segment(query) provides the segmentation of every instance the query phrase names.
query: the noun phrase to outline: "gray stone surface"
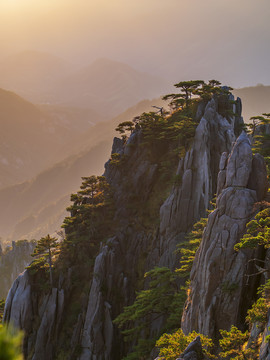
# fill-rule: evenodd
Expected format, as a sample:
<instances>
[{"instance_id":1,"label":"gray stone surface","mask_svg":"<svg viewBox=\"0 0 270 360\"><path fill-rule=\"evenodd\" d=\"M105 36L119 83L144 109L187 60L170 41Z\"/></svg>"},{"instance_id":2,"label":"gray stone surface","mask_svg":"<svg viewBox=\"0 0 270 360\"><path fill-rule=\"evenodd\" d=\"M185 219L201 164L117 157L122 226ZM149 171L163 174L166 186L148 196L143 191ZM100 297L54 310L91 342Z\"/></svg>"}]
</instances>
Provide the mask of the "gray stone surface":
<instances>
[{"instance_id":1,"label":"gray stone surface","mask_svg":"<svg viewBox=\"0 0 270 360\"><path fill-rule=\"evenodd\" d=\"M29 330L32 326L33 317L33 313L31 297L31 286L29 282L29 276L27 271L24 271L14 282L7 296L5 308L4 312L3 321L7 323L11 323L15 327L21 329Z\"/></svg>"},{"instance_id":2,"label":"gray stone surface","mask_svg":"<svg viewBox=\"0 0 270 360\"><path fill-rule=\"evenodd\" d=\"M228 159L226 171L226 187L233 186L246 187L248 183L249 177L251 172L252 162L253 157L252 156L252 152L250 143L248 138L245 132L242 132L235 144L233 150Z\"/></svg>"},{"instance_id":3,"label":"gray stone surface","mask_svg":"<svg viewBox=\"0 0 270 360\"><path fill-rule=\"evenodd\" d=\"M240 239L245 231L246 224L254 214L253 206L257 199L256 191L247 188L250 176L256 177L256 168L252 167L253 157L250 144L246 136L243 132L236 142L228 159L226 171L226 184L217 200L217 207L209 216L208 223L204 233L201 245L196 255L191 274L191 280L190 293L184 311L182 319L182 329L186 334L194 330L214 338L219 337L219 329L229 330L232 324L237 325L238 320L241 309L241 296L244 285L244 277L247 263L250 258L251 254L247 252L236 252L233 247ZM267 180L264 172L264 179L260 179L263 183Z\"/></svg>"},{"instance_id":4,"label":"gray stone surface","mask_svg":"<svg viewBox=\"0 0 270 360\"><path fill-rule=\"evenodd\" d=\"M146 229L139 218L130 214L130 195L134 199L140 197L141 205L149 199L157 173L157 165L147 155L147 149L139 145L142 141L140 131L135 131L125 148L120 140L114 140L113 151L125 156L125 165L115 168L107 161L105 175L114 190L116 202L116 218L119 223L119 231L101 247L95 262L94 277L89 279L91 286L86 310L74 325L74 330L70 342L70 347L74 348L76 340L83 350L77 360L113 360L122 358L127 348L120 333L111 322L122 311L124 306L131 304L135 297L135 288L145 272L156 266L167 266L173 269L179 262L174 252L177 243L184 241L185 233L199 218L206 215L206 207L216 191L217 179L221 154L225 152L229 153L235 140L234 130L235 118L225 118L218 113L218 100L213 99L207 104L200 105L198 110L199 122L196 132L194 142L191 148L179 162L176 174L183 180L175 185L160 210L160 226L153 224L153 230ZM61 314L57 308L63 309L69 296L61 294L61 284L71 284L71 269L59 279L59 289L54 289L51 294L40 299L33 291L25 305L20 301L12 314L12 305L17 292L15 284L7 305L8 320L17 319L23 306L30 306L31 302L36 304L35 315L39 313L39 322L26 340L27 353L33 348L36 358L40 355L40 350L43 346L48 360L53 356L60 332ZM239 230L234 227L229 228L229 222L222 231L222 242L227 242L229 230L233 234ZM150 332L155 332L162 328L162 319L158 322L153 322ZM228 197L228 208L236 206ZM223 223L227 222L225 205ZM245 211L237 212L235 216L239 216ZM25 328L24 319L20 327ZM249 190L252 195L256 191Z\"/></svg>"},{"instance_id":5,"label":"gray stone surface","mask_svg":"<svg viewBox=\"0 0 270 360\"><path fill-rule=\"evenodd\" d=\"M25 268L33 259L31 255L35 246L34 242L23 241L17 242L17 243L13 241L12 246L8 246L8 248L1 252L1 246L0 249L0 272L1 276L0 281L0 298L6 298L9 290L12 284L21 272L23 272Z\"/></svg>"},{"instance_id":6,"label":"gray stone surface","mask_svg":"<svg viewBox=\"0 0 270 360\"><path fill-rule=\"evenodd\" d=\"M248 183L248 188L256 191L258 201L262 201L265 197L269 186L269 183L267 179L267 175L265 161L262 155L258 154L255 154L253 158L252 165L252 170Z\"/></svg>"}]
</instances>

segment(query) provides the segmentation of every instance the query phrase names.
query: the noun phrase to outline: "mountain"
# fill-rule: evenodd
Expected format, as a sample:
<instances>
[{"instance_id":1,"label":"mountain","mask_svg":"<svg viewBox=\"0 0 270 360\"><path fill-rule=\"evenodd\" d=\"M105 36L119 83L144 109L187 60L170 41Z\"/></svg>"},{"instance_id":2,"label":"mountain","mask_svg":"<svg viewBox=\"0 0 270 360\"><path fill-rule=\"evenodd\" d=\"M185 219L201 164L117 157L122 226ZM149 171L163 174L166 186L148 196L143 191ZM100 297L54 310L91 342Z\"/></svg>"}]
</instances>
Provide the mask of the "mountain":
<instances>
[{"instance_id":1,"label":"mountain","mask_svg":"<svg viewBox=\"0 0 270 360\"><path fill-rule=\"evenodd\" d=\"M83 144L81 139L95 123L104 121L106 118L89 109L84 109L51 105L35 105L29 102L12 92L0 89L0 107L1 111L0 116L1 131L0 138L0 188L24 181L30 179L46 168L76 152L75 151L76 143Z\"/></svg>"},{"instance_id":2,"label":"mountain","mask_svg":"<svg viewBox=\"0 0 270 360\"><path fill-rule=\"evenodd\" d=\"M12 287L7 298L4 319L25 330L24 354L31 359L48 360L60 358L78 359L117 360L129 355L135 358L143 358L134 345L143 345L144 357L149 358L156 339L168 324L169 311L181 306L181 302L174 302L174 294L185 281L169 286L173 281L173 269L179 264L179 256L175 252L177 246L183 246L186 242L186 235L197 220L207 215L207 208L216 191L220 158L224 152L229 153L242 125L240 100L235 104L236 116L230 115L232 97L217 96L208 101L201 101L192 121L180 111L171 114L167 121L159 121L151 115L138 124L127 141L115 137L110 161L106 163L105 177L108 183L93 178L84 183L83 192L73 196L71 215L65 222L66 240L62 243L59 258L54 263L55 268L53 284L49 284L46 266L32 267L17 278ZM125 329L136 337L126 342L114 321L125 307L133 303L139 290L148 290L140 293L142 302L146 301L147 312L138 319L134 318L141 312L135 306L130 310ZM151 297L153 287L156 297ZM150 278L143 275L151 272ZM180 324L180 317L174 324ZM190 106L182 111L190 111ZM168 305L164 301L164 297L168 299ZM34 325L30 319L35 319Z\"/></svg>"},{"instance_id":3,"label":"mountain","mask_svg":"<svg viewBox=\"0 0 270 360\"><path fill-rule=\"evenodd\" d=\"M0 87L16 92L31 102L41 104L59 105L62 107L87 109L96 113L97 119L104 116L108 119L117 115L144 99L156 97L169 89L168 83L162 79L145 73L142 73L123 63L107 59L100 59L85 67L81 68L62 59L50 54L34 51L26 51L21 53L13 55L1 61L0 66Z\"/></svg>"},{"instance_id":4,"label":"mountain","mask_svg":"<svg viewBox=\"0 0 270 360\"><path fill-rule=\"evenodd\" d=\"M25 51L20 53L12 55L2 60L0 64L0 87L13 91L33 102L41 103L53 101L55 95L54 88L60 79L68 75L76 67L60 58L47 53L35 51Z\"/></svg>"},{"instance_id":5,"label":"mountain","mask_svg":"<svg viewBox=\"0 0 270 360\"><path fill-rule=\"evenodd\" d=\"M17 182L21 182L37 173L44 167L49 165L55 155L54 154L60 148L62 140L57 135L62 132L65 137L65 132L63 128L58 126L47 114L14 93L0 89L0 122L1 126L0 143L0 187Z\"/></svg>"},{"instance_id":6,"label":"mountain","mask_svg":"<svg viewBox=\"0 0 270 360\"><path fill-rule=\"evenodd\" d=\"M1 273L0 284L0 299L5 299L8 293L9 289L11 285L17 277L33 259L30 255L33 251L36 245L36 242L28 242L29 241L25 240L14 242L13 241L12 246L7 246L3 251L0 244L0 269Z\"/></svg>"},{"instance_id":7,"label":"mountain","mask_svg":"<svg viewBox=\"0 0 270 360\"><path fill-rule=\"evenodd\" d=\"M257 86L241 88L242 89L236 89L232 92L241 98L243 105L243 115L245 122L249 122L250 117L260 115L263 113L270 113L270 86L258 85Z\"/></svg>"},{"instance_id":8,"label":"mountain","mask_svg":"<svg viewBox=\"0 0 270 360\"><path fill-rule=\"evenodd\" d=\"M0 206L2 214L0 219L1 237L16 240L24 238L38 238L59 229L66 214L65 208L69 205L70 194L78 189L81 182L81 177L96 174L102 174L104 171L104 163L109 156L111 145L111 140L115 133L116 126L127 119L131 119L142 112L151 110L152 104L161 106L162 102L159 98L152 101L146 100L139 103L122 114L111 120L106 122L97 124L81 134L75 136L62 148L62 152L68 154L65 159L49 167L31 179L11 186L0 189ZM71 151L73 154L69 155Z\"/></svg>"},{"instance_id":9,"label":"mountain","mask_svg":"<svg viewBox=\"0 0 270 360\"><path fill-rule=\"evenodd\" d=\"M104 115L112 117L122 112L139 101L159 96L162 92L166 92L168 88L168 84L162 79L135 70L126 64L107 59L100 59L85 68L79 70L65 79L59 88L58 92L63 95L62 100L65 103L71 104L78 107L88 107Z\"/></svg>"}]
</instances>

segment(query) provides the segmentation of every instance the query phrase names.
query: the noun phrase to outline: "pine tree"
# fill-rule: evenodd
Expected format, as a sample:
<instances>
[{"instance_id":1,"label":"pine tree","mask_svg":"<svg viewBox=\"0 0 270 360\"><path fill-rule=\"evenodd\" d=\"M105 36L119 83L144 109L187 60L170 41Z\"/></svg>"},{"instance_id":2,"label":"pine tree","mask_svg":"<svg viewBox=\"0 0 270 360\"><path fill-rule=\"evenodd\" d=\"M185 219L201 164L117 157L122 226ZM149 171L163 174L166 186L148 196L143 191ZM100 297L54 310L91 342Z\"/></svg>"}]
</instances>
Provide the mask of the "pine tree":
<instances>
[{"instance_id":1,"label":"pine tree","mask_svg":"<svg viewBox=\"0 0 270 360\"><path fill-rule=\"evenodd\" d=\"M48 259L49 268L50 274L50 282L51 286L53 285L52 268L52 257L59 245L58 240L57 238L52 237L51 238L49 234L45 237L43 237L38 241L36 246L32 255L34 257L46 256Z\"/></svg>"}]
</instances>

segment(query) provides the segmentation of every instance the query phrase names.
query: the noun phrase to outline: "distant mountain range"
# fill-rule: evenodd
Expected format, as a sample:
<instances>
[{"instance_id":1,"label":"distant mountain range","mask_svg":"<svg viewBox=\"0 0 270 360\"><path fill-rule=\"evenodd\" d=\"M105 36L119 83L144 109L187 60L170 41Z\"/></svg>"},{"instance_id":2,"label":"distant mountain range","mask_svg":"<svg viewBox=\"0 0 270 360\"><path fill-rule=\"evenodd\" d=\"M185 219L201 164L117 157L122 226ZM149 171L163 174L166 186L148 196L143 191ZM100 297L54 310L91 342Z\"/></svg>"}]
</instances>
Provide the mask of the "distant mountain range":
<instances>
[{"instance_id":1,"label":"distant mountain range","mask_svg":"<svg viewBox=\"0 0 270 360\"><path fill-rule=\"evenodd\" d=\"M62 105L70 107L75 107L92 109L98 114L111 118L127 109L143 99L157 97L166 92L170 85L165 80L140 72L125 64L115 61L107 59L100 59L79 70L78 67L50 54L33 51L27 51L10 57L0 63L0 87L14 91L34 103L45 103Z\"/></svg>"},{"instance_id":2,"label":"distant mountain range","mask_svg":"<svg viewBox=\"0 0 270 360\"><path fill-rule=\"evenodd\" d=\"M53 106L38 106L29 102L12 92L0 89L0 124L1 128L0 139L0 188L9 185L24 181L34 176L42 170L74 152L70 143L80 136L93 125L96 121L100 121L105 119L91 110L85 109L68 108Z\"/></svg>"},{"instance_id":3,"label":"distant mountain range","mask_svg":"<svg viewBox=\"0 0 270 360\"><path fill-rule=\"evenodd\" d=\"M129 66L125 64L107 59L99 59L90 65L78 71L67 78L61 83L59 93L65 94L64 103L73 104L79 107L89 107L104 115L114 116L118 114L141 100L156 97L162 95L169 88L168 83L161 79L135 70ZM69 89L65 93L64 89Z\"/></svg>"},{"instance_id":4,"label":"distant mountain range","mask_svg":"<svg viewBox=\"0 0 270 360\"><path fill-rule=\"evenodd\" d=\"M1 128L0 139L0 187L13 183L20 182L34 176L39 171L50 164L54 157L54 153L58 149L61 142L57 134L61 133L65 136L65 132L64 128L56 124L50 116L34 105L26 101L14 93L0 89L0 124Z\"/></svg>"},{"instance_id":5,"label":"distant mountain range","mask_svg":"<svg viewBox=\"0 0 270 360\"><path fill-rule=\"evenodd\" d=\"M69 204L70 194L79 190L82 176L89 176L93 174L101 175L104 169L103 165L109 158L111 149L113 136L116 135L115 128L119 123L128 120L132 120L133 117L145 111L150 111L153 105L162 105L162 100L156 99L151 101L147 100L141 102L126 111L112 120L100 123L90 128L81 135L72 140L67 147L73 150L73 155L54 165L42 172L31 180L19 184L0 189L0 210L1 214L0 221L0 237L11 240L39 238L48 233L52 233L60 228L64 217L68 214L64 210Z\"/></svg>"},{"instance_id":6,"label":"distant mountain range","mask_svg":"<svg viewBox=\"0 0 270 360\"><path fill-rule=\"evenodd\" d=\"M0 84L13 78L11 85L28 93L28 98L42 96L52 86L50 94L55 103L35 105L12 92L0 89L0 207L1 211L0 226L0 236L14 240L22 238L36 238L59 228L65 215L65 208L69 202L70 194L79 189L81 177L93 174L102 174L104 162L108 159L116 126L123 121L130 120L144 111L150 111L152 105L162 105L161 99L143 101L110 120L109 114L114 114L143 97L152 98L151 94L164 94L161 89L164 84L162 80L140 73L124 64L105 59L98 60L86 68L79 70L73 66L49 55L29 52L15 58L4 68L6 72L0 80ZM259 86L233 90L235 95L241 97L243 105L243 114L246 122L251 116L270 111L270 86ZM47 75L48 69L54 76ZM19 64L24 64L18 71Z\"/></svg>"},{"instance_id":7,"label":"distant mountain range","mask_svg":"<svg viewBox=\"0 0 270 360\"><path fill-rule=\"evenodd\" d=\"M0 63L0 87L14 91L29 100L35 103L43 102L50 102L53 98L54 88L59 80L71 73L75 68L75 66L56 56L46 53L34 51L26 51L4 58Z\"/></svg>"},{"instance_id":8,"label":"distant mountain range","mask_svg":"<svg viewBox=\"0 0 270 360\"><path fill-rule=\"evenodd\" d=\"M232 92L241 98L243 107L243 113L244 121L247 122L249 121L250 117L263 114L261 113L270 113L270 86L261 85L257 85L257 86L241 88L242 89L236 89Z\"/></svg>"}]
</instances>

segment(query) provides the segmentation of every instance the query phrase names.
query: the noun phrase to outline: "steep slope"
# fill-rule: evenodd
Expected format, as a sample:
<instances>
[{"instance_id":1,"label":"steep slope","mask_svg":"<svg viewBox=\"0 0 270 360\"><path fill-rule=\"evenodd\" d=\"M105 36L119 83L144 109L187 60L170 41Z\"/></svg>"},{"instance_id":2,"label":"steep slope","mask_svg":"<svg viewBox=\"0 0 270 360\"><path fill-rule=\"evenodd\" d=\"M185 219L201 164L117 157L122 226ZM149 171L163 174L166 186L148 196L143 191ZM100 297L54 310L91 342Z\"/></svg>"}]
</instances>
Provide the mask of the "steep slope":
<instances>
[{"instance_id":1,"label":"steep slope","mask_svg":"<svg viewBox=\"0 0 270 360\"><path fill-rule=\"evenodd\" d=\"M140 113L151 109L152 104L161 105L161 99L156 99L152 101L146 100L139 103L110 121L98 124L76 137L74 129L73 133L73 140L61 148L61 152L66 154L66 158L62 161L55 164L28 181L22 182L23 177L20 178L20 184L12 186L6 187L0 190L0 207L2 215L0 220L1 236L6 239L13 240L25 238L31 239L40 237L53 232L60 227L66 213L65 209L69 204L70 194L78 189L82 176L86 176L90 173L97 174L102 174L104 171L104 163L109 155L111 147L111 139L115 133L115 127L121 122L127 119L131 119ZM73 156L68 156L71 152Z\"/></svg>"},{"instance_id":2,"label":"steep slope","mask_svg":"<svg viewBox=\"0 0 270 360\"><path fill-rule=\"evenodd\" d=\"M60 148L65 138L66 131L59 125L50 116L22 98L11 92L0 89L0 122L1 126L0 145L0 168L1 172L0 183L0 187L14 183L23 181L32 176L52 162L53 158ZM61 132L63 137L58 137Z\"/></svg>"},{"instance_id":3,"label":"steep slope","mask_svg":"<svg viewBox=\"0 0 270 360\"><path fill-rule=\"evenodd\" d=\"M256 284L252 281L247 282L247 276L251 271L256 272L252 266L248 266L248 261L255 256L253 252L236 252L233 247L240 239L246 230L246 224L254 214L254 203L264 200L268 187L265 164L262 156L258 154L252 155L251 146L246 134L242 133L235 144L231 154L223 154L220 164L220 168L218 189L220 194L217 200L217 209L209 215L208 224L205 230L200 248L197 252L191 274L190 292L182 320L182 329L186 334L194 330L215 339L219 338L219 329L229 330L232 324L243 327L247 309L251 306L251 302L256 293Z\"/></svg>"},{"instance_id":4,"label":"steep slope","mask_svg":"<svg viewBox=\"0 0 270 360\"><path fill-rule=\"evenodd\" d=\"M8 322L12 322L26 331L24 353L30 359L49 360L63 357L71 359L120 359L132 348L125 344L121 335L112 321L123 309L134 301L136 289L143 288L143 274L156 265L174 267L176 260L174 253L176 244L184 240L185 233L195 220L205 215L207 206L215 191L220 156L224 151L229 152L235 139L235 131L241 123L240 108L240 99L234 107L237 117L223 116L218 112L225 109L223 99L216 97L207 103L201 103L197 111L197 120L199 124L196 129L193 142L183 158L171 157L171 144L167 141L162 145L145 146L145 140L140 129L134 131L125 145L121 139L115 139L112 151L115 155L106 165L105 175L114 192L115 206L116 211L113 221L116 226L113 236L101 244L93 265L89 268L86 283L82 284L78 281L81 264L74 264L55 281L54 288L45 294L35 286L33 278L28 270L14 282L7 299L4 318ZM153 322L151 331L156 333L162 327L162 323ZM75 294L79 308L75 313L72 300ZM86 291L81 289L90 281L90 290ZM34 329L31 318L37 318ZM72 315L68 319L63 313Z\"/></svg>"},{"instance_id":5,"label":"steep slope","mask_svg":"<svg viewBox=\"0 0 270 360\"><path fill-rule=\"evenodd\" d=\"M35 242L29 242L25 240L21 240L23 241L13 242L12 245L7 248L3 252L0 244L0 271L1 275L0 282L0 299L6 298L7 294L12 284L19 274L24 271L25 267L32 261L32 257L30 256L33 251L35 246Z\"/></svg>"}]
</instances>

